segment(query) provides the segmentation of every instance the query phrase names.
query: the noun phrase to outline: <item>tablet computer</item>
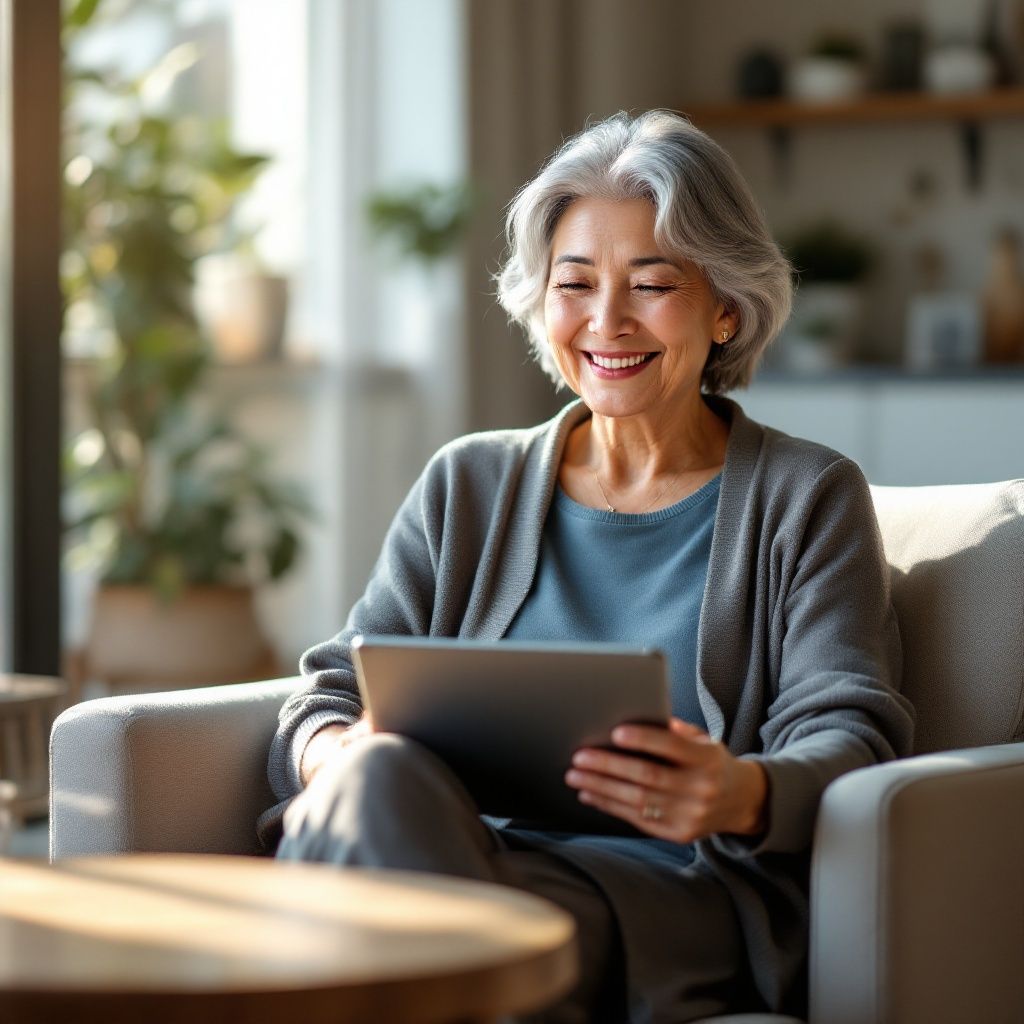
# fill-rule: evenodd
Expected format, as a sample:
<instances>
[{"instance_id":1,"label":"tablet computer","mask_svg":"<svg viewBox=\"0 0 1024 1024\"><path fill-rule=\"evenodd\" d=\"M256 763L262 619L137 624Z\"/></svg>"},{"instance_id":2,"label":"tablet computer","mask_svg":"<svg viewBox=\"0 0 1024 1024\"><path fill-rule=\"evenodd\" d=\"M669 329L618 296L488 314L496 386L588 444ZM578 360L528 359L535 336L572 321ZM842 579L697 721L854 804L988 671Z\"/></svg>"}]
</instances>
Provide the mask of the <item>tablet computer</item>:
<instances>
[{"instance_id":1,"label":"tablet computer","mask_svg":"<svg viewBox=\"0 0 1024 1024\"><path fill-rule=\"evenodd\" d=\"M517 826L572 832L638 834L632 825L578 801L577 792L563 781L574 751L585 746L611 746L611 729L624 722L666 725L671 713L666 661L661 651L608 644L561 644L514 641L488 642L382 636L357 636L351 643L357 679L364 703L378 731L401 733L426 746L450 766L468 790L483 814L514 820Z\"/></svg>"}]
</instances>

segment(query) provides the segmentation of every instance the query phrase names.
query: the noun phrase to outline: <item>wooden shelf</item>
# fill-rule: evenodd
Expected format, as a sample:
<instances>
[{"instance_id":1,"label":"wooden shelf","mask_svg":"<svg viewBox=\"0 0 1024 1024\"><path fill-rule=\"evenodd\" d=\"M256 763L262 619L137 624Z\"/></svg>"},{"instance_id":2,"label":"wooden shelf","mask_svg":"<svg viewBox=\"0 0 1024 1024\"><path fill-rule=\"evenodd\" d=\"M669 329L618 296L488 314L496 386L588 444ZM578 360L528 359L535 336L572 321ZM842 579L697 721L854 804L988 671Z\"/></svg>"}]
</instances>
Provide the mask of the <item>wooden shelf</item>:
<instances>
[{"instance_id":1,"label":"wooden shelf","mask_svg":"<svg viewBox=\"0 0 1024 1024\"><path fill-rule=\"evenodd\" d=\"M739 101L721 104L700 104L683 107L682 111L699 127L796 127L801 125L859 123L914 120L980 121L999 118L1024 116L1024 88L1008 88L979 94L955 96L942 96L923 93L884 93L870 94L856 100L815 104L785 99Z\"/></svg>"},{"instance_id":2,"label":"wooden shelf","mask_svg":"<svg viewBox=\"0 0 1024 1024\"><path fill-rule=\"evenodd\" d=\"M800 102L789 99L749 100L718 104L697 104L681 109L697 126L712 133L721 128L763 128L770 133L779 180L784 184L789 180L790 137L792 130L823 125L831 126L933 120L952 122L959 128L968 185L973 190L978 189L982 175L982 153L981 122L1001 118L1024 117L1024 88L1015 87L968 95L944 96L925 93L875 93L850 101L819 103Z\"/></svg>"}]
</instances>

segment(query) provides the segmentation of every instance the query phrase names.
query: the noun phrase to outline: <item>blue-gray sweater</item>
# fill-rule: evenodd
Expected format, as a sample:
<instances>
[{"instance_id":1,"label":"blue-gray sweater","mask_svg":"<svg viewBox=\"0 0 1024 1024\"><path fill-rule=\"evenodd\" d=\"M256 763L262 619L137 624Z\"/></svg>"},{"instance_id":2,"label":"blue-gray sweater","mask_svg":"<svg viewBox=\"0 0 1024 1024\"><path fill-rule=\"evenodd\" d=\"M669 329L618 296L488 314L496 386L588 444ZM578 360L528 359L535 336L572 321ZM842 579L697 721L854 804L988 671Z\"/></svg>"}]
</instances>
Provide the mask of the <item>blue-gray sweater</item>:
<instances>
[{"instance_id":1,"label":"blue-gray sweater","mask_svg":"<svg viewBox=\"0 0 1024 1024\"><path fill-rule=\"evenodd\" d=\"M720 487L720 475L672 506L646 513L634 514L588 508L575 502L558 487L544 526L536 575L531 590L506 633L506 639L545 641L576 640L628 644L661 649L667 658L673 714L704 729L706 725L697 695L696 678L697 635Z\"/></svg>"},{"instance_id":2,"label":"blue-gray sweater","mask_svg":"<svg viewBox=\"0 0 1024 1024\"><path fill-rule=\"evenodd\" d=\"M706 399L731 424L698 634L697 693L709 733L736 755L760 759L769 777L769 829L757 840L719 834L697 843L698 856L728 887L740 917L756 984L770 1009L789 1006L802 986L807 946L809 848L821 793L832 780L847 771L910 753L913 721L910 705L898 692L901 658L898 629L890 598L888 570L867 484L857 465L830 449L762 427L728 399ZM300 791L299 762L310 735L330 722L352 722L361 712L348 643L356 633L455 636L494 641L503 638L533 583L543 530L567 436L590 412L577 401L540 427L467 436L446 446L432 459L396 515L367 588L338 636L308 651L301 664L311 684L286 702L270 755L269 779L281 803L261 818L262 836L273 839L286 801Z\"/></svg>"}]
</instances>

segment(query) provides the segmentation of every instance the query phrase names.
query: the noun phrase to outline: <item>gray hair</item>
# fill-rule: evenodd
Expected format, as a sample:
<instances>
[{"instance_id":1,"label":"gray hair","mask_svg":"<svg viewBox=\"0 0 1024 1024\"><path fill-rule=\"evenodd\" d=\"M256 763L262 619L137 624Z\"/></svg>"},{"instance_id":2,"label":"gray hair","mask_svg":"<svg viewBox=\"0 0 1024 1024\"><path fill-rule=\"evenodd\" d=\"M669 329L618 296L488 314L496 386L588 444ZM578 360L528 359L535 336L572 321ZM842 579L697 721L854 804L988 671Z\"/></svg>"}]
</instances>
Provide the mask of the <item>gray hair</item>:
<instances>
[{"instance_id":1,"label":"gray hair","mask_svg":"<svg viewBox=\"0 0 1024 1024\"><path fill-rule=\"evenodd\" d=\"M789 315L793 292L790 264L771 237L764 216L733 160L717 143L682 116L665 110L652 110L634 118L623 111L587 128L566 142L511 202L506 219L507 259L496 276L498 300L511 319L526 330L535 359L559 386L564 383L549 349L544 323L544 300L550 269L550 246L558 220L573 201L583 197L622 200L643 198L655 207L655 238L667 253L693 262L703 273L718 301L738 315L738 329L726 345L713 345L702 375L703 390L715 394L747 386L764 349L779 333Z\"/></svg>"}]
</instances>

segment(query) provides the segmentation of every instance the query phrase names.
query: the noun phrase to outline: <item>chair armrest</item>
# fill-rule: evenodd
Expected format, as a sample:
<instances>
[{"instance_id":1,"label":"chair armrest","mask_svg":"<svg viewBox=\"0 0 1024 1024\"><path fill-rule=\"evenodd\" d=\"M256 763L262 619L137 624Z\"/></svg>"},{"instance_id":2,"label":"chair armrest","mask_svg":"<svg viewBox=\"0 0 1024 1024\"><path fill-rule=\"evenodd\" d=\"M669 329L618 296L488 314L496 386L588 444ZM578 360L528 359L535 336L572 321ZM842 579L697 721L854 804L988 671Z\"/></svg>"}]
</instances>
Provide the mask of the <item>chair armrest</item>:
<instances>
[{"instance_id":1,"label":"chair armrest","mask_svg":"<svg viewBox=\"0 0 1024 1024\"><path fill-rule=\"evenodd\" d=\"M79 703L57 717L50 738L50 859L77 855L128 852L256 853L260 849L255 832L256 816L275 802L266 779L266 761L279 710L288 695L302 684L298 678L161 693L103 698Z\"/></svg>"},{"instance_id":2,"label":"chair armrest","mask_svg":"<svg viewBox=\"0 0 1024 1024\"><path fill-rule=\"evenodd\" d=\"M811 891L810 1020L813 1024L940 1024L947 1022L1015 1020L1024 1005L1024 974L1021 970L1024 925L1024 742L933 754L854 771L829 786L823 798L814 840Z\"/></svg>"}]
</instances>

